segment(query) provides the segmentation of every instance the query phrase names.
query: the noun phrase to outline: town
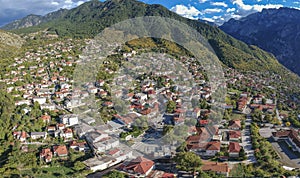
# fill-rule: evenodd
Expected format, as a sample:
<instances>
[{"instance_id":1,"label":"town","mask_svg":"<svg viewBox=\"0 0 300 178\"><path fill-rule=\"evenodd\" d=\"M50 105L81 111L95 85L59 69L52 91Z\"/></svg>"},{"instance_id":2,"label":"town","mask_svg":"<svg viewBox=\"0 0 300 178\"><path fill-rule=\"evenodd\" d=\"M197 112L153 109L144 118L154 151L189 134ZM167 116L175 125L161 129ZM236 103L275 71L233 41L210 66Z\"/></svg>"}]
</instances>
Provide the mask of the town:
<instances>
[{"instance_id":1,"label":"town","mask_svg":"<svg viewBox=\"0 0 300 178\"><path fill-rule=\"evenodd\" d=\"M296 171L300 168L299 163L300 146L299 125L300 116L296 103L287 95L289 88L279 88L281 81L280 76L273 74L250 72L243 73L231 68L224 68L225 81L216 87L228 87L224 102L221 107L223 112L220 121L216 122L211 115L215 113L212 106L217 104L212 96L216 89L209 85L205 70L193 57L182 57L178 60L164 54L155 55L150 59L138 58L140 52L133 50L109 61L101 66L100 73L96 81L82 84L84 90L73 88L72 71L82 62L78 54L89 41L84 42L68 39L63 41L57 41L25 51L23 57L16 57L14 63L9 66L1 81L7 84L6 89L13 97L16 108L15 125L11 130L12 146L24 155L31 154L38 166L44 168L61 165L70 165L84 177L89 174L102 177L112 172L137 177L174 177L189 176L200 171L212 176L235 176L244 165L258 164L260 169L276 169L279 175L286 171ZM185 159L185 154L191 154L202 162L196 167L186 167L176 160ZM131 63L120 72L122 64ZM30 166L25 161L23 170ZM95 102L89 100L90 95L94 97ZM256 177L262 176L258 170Z\"/></svg>"}]
</instances>

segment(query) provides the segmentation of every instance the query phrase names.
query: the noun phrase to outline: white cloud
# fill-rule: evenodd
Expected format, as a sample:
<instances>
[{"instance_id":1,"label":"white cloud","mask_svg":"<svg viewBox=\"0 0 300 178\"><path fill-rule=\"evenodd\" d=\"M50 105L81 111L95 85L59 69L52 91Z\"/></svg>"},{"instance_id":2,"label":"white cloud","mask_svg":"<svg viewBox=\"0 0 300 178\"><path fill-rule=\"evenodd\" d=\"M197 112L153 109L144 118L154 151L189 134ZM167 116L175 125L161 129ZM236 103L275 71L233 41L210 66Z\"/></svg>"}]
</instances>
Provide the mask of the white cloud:
<instances>
[{"instance_id":1,"label":"white cloud","mask_svg":"<svg viewBox=\"0 0 300 178\"><path fill-rule=\"evenodd\" d=\"M251 10L253 7L250 5L243 4L245 3L241 0L233 0L233 4L236 4L240 9L247 10Z\"/></svg>"},{"instance_id":2,"label":"white cloud","mask_svg":"<svg viewBox=\"0 0 300 178\"><path fill-rule=\"evenodd\" d=\"M173 7L170 10L184 17L191 19L198 19L198 17L201 13L200 11L193 6L189 6L189 7L182 5L177 5Z\"/></svg>"},{"instance_id":3,"label":"white cloud","mask_svg":"<svg viewBox=\"0 0 300 178\"><path fill-rule=\"evenodd\" d=\"M73 4L73 1L71 0L65 0L65 4Z\"/></svg>"},{"instance_id":4,"label":"white cloud","mask_svg":"<svg viewBox=\"0 0 300 178\"><path fill-rule=\"evenodd\" d=\"M204 3L208 1L209 0L199 0L199 3Z\"/></svg>"},{"instance_id":5,"label":"white cloud","mask_svg":"<svg viewBox=\"0 0 300 178\"><path fill-rule=\"evenodd\" d=\"M224 2L212 2L211 5L217 6L221 6L226 8L227 7L229 6Z\"/></svg>"},{"instance_id":6,"label":"white cloud","mask_svg":"<svg viewBox=\"0 0 300 178\"><path fill-rule=\"evenodd\" d=\"M85 2L83 1L78 1L76 5L79 6Z\"/></svg>"},{"instance_id":7,"label":"white cloud","mask_svg":"<svg viewBox=\"0 0 300 178\"><path fill-rule=\"evenodd\" d=\"M59 4L59 3L54 1L50 3L53 5L56 6L60 5Z\"/></svg>"},{"instance_id":8,"label":"white cloud","mask_svg":"<svg viewBox=\"0 0 300 178\"><path fill-rule=\"evenodd\" d=\"M209 22L214 22L216 21L212 18L209 18L205 17L201 19Z\"/></svg>"},{"instance_id":9,"label":"white cloud","mask_svg":"<svg viewBox=\"0 0 300 178\"><path fill-rule=\"evenodd\" d=\"M238 11L240 14L241 15L249 15L250 13L259 12L263 10L261 9L278 8L283 7L283 5L281 4L267 4L263 5L257 4L252 5L244 4L243 0L233 0L233 4L237 5L238 9Z\"/></svg>"},{"instance_id":10,"label":"white cloud","mask_svg":"<svg viewBox=\"0 0 300 178\"><path fill-rule=\"evenodd\" d=\"M209 9L206 9L202 11L204 14L218 13L222 12L224 10L217 8L213 8Z\"/></svg>"},{"instance_id":11,"label":"white cloud","mask_svg":"<svg viewBox=\"0 0 300 178\"><path fill-rule=\"evenodd\" d=\"M225 11L228 12L226 13L233 12L237 9L233 8L229 8Z\"/></svg>"}]
</instances>

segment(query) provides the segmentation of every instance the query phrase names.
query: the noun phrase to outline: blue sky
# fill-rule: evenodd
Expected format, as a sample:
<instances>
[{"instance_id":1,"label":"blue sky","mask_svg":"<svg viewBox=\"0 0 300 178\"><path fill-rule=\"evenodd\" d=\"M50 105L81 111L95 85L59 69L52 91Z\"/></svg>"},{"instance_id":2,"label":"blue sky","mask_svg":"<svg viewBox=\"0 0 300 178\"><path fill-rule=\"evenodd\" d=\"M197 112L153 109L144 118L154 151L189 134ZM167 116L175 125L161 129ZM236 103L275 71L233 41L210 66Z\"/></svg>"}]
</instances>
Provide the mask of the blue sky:
<instances>
[{"instance_id":1,"label":"blue sky","mask_svg":"<svg viewBox=\"0 0 300 178\"><path fill-rule=\"evenodd\" d=\"M296 8L300 10L300 0L142 0L143 2L151 4L161 4L173 11L179 14L188 18L195 19L200 18L212 22L216 23L219 25L226 21L227 21L231 18L235 18L237 19L248 15L255 12L260 12L264 8L272 8L289 7Z\"/></svg>"},{"instance_id":2,"label":"blue sky","mask_svg":"<svg viewBox=\"0 0 300 178\"><path fill-rule=\"evenodd\" d=\"M200 18L212 22L214 22L220 25L231 18L240 18L255 12L259 12L264 8L268 8L291 7L296 8L300 10L300 0L139 0L149 4L160 4L177 13L187 18L196 19ZM19 19L26 16L30 14L44 15L50 12L55 11L61 8L65 8L69 9L77 6L89 0L0 0L0 26L1 26L14 20Z\"/></svg>"}]
</instances>

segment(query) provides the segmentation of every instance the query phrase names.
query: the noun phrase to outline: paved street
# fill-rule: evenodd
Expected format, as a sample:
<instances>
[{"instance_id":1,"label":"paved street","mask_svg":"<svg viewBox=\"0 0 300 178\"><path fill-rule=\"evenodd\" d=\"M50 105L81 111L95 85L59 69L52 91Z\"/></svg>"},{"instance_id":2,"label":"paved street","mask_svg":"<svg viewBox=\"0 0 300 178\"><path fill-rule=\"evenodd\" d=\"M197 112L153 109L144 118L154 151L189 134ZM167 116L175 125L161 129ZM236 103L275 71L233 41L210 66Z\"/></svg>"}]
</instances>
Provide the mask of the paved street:
<instances>
[{"instance_id":1,"label":"paved street","mask_svg":"<svg viewBox=\"0 0 300 178\"><path fill-rule=\"evenodd\" d=\"M248 158L243 162L247 164L248 164L257 162L256 161L256 159L254 155L254 151L252 147L251 136L250 131L250 127L252 120L250 116L247 116L246 120L245 121L245 128L242 132L242 140L241 147L242 145L244 149L247 154Z\"/></svg>"}]
</instances>

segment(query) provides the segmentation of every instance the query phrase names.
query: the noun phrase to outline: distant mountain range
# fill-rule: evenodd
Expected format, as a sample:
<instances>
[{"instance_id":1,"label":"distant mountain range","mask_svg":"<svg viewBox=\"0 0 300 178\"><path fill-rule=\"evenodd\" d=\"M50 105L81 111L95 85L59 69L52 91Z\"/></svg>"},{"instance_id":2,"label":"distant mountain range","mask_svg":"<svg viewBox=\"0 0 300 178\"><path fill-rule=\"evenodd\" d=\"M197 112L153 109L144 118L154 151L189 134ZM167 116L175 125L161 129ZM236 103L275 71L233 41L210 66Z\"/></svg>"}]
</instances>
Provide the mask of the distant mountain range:
<instances>
[{"instance_id":1,"label":"distant mountain range","mask_svg":"<svg viewBox=\"0 0 300 178\"><path fill-rule=\"evenodd\" d=\"M150 5L134 0L110 0L103 2L96 0L92 0L81 5L76 8L69 10L62 10L51 13L45 16L38 16L36 22L32 21L32 15L19 20L5 26L4 29L11 29L13 33L22 34L26 34L41 31L47 31L50 33L55 33L61 37L86 38L86 37L91 38L100 33L103 29L121 21L136 17L147 16L159 16L172 18L187 24L194 28L207 39L215 51L220 60L227 66L246 71L268 71L278 73L287 73L287 70L281 65L279 63L272 54L266 52L255 46L246 44L228 35L215 26L210 25L197 20L191 20L178 15L175 13L160 5Z\"/></svg>"},{"instance_id":2,"label":"distant mountain range","mask_svg":"<svg viewBox=\"0 0 300 178\"><path fill-rule=\"evenodd\" d=\"M44 16L31 14L19 20L17 20L2 27L3 30L10 30L24 28L39 25L39 24L47 22L64 16L68 11L67 9L60 9L60 10L50 13Z\"/></svg>"},{"instance_id":3,"label":"distant mountain range","mask_svg":"<svg viewBox=\"0 0 300 178\"><path fill-rule=\"evenodd\" d=\"M288 68L299 75L300 75L300 10L288 8L282 8L278 9L265 9L261 12L252 14L239 20L232 19L225 23L220 27L223 31L229 34L238 39L250 44L256 45L267 51L273 53L279 61L281 63Z\"/></svg>"}]
</instances>

